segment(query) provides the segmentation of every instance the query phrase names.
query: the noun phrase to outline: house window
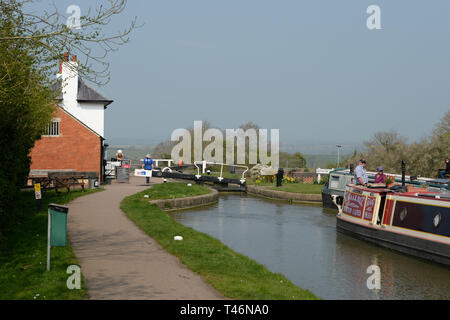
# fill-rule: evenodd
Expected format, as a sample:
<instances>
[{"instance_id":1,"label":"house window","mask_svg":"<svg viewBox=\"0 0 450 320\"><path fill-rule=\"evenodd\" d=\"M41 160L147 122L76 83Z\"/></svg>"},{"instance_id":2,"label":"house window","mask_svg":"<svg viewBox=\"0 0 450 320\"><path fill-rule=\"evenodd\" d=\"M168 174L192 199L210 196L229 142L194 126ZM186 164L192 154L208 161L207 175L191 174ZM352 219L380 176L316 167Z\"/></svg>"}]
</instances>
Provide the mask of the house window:
<instances>
[{"instance_id":1,"label":"house window","mask_svg":"<svg viewBox=\"0 0 450 320\"><path fill-rule=\"evenodd\" d=\"M44 136L59 136L60 134L60 119L53 119L51 123L48 124L45 131Z\"/></svg>"}]
</instances>

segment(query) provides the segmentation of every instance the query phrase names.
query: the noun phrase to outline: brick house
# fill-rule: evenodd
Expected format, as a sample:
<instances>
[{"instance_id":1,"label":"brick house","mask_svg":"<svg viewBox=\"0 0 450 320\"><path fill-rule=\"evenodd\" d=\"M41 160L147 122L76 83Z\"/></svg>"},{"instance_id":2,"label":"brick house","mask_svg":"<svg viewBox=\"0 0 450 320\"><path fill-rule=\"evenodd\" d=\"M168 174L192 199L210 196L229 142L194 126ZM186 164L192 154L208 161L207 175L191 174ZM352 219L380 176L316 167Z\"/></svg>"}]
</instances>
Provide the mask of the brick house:
<instances>
[{"instance_id":1,"label":"brick house","mask_svg":"<svg viewBox=\"0 0 450 320\"><path fill-rule=\"evenodd\" d=\"M103 161L104 157L104 110L113 101L106 98L85 84L78 76L77 56L73 56L71 62L67 52L64 59L60 64L58 76L58 83L53 89L59 91L58 103L55 107L55 111L52 123L48 125L45 134L35 144L30 154L31 158L30 176L47 174L51 172L74 172L88 176L96 176L101 182L104 171Z\"/></svg>"}]
</instances>

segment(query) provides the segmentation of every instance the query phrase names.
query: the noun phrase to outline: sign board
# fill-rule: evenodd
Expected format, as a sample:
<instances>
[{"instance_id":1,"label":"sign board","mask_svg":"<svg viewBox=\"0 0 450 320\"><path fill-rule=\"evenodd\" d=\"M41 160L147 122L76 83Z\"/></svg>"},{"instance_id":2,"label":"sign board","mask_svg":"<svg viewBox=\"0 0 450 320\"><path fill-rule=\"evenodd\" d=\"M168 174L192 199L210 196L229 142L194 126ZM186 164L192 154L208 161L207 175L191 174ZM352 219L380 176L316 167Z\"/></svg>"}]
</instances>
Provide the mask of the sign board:
<instances>
[{"instance_id":1,"label":"sign board","mask_svg":"<svg viewBox=\"0 0 450 320\"><path fill-rule=\"evenodd\" d=\"M346 192L344 201L343 206L343 212L349 215L359 218L363 217L362 216L365 203L367 197L366 196L351 192Z\"/></svg>"},{"instance_id":2,"label":"sign board","mask_svg":"<svg viewBox=\"0 0 450 320\"><path fill-rule=\"evenodd\" d=\"M49 207L51 219L51 229L50 246L66 246L67 232L67 218L68 208L64 206L52 205L52 203Z\"/></svg>"},{"instance_id":3,"label":"sign board","mask_svg":"<svg viewBox=\"0 0 450 320\"><path fill-rule=\"evenodd\" d=\"M364 212L364 219L370 221L372 220L374 210L376 199L376 197L372 196L368 196L367 199Z\"/></svg>"},{"instance_id":4,"label":"sign board","mask_svg":"<svg viewBox=\"0 0 450 320\"><path fill-rule=\"evenodd\" d=\"M152 177L152 170L136 169L135 170L135 174L134 174L135 176L146 177Z\"/></svg>"},{"instance_id":5,"label":"sign board","mask_svg":"<svg viewBox=\"0 0 450 320\"><path fill-rule=\"evenodd\" d=\"M39 200L40 199L42 198L41 189L40 183L35 183L34 185L35 195L35 199Z\"/></svg>"}]
</instances>

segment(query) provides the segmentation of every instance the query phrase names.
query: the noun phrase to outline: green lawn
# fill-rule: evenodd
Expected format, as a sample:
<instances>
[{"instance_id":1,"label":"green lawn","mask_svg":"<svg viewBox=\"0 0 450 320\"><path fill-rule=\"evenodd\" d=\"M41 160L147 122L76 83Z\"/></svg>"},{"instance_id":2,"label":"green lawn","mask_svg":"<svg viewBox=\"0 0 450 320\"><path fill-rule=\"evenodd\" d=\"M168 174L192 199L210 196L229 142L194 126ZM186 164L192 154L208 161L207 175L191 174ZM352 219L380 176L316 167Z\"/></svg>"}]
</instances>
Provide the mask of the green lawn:
<instances>
[{"instance_id":1,"label":"green lawn","mask_svg":"<svg viewBox=\"0 0 450 320\"><path fill-rule=\"evenodd\" d=\"M289 183L291 184L284 184L280 187L273 186L270 189L274 190L290 192L296 193L315 194L321 194L323 185L319 184Z\"/></svg>"},{"instance_id":2,"label":"green lawn","mask_svg":"<svg viewBox=\"0 0 450 320\"><path fill-rule=\"evenodd\" d=\"M148 199L142 197L147 193L152 200L164 194L165 199L185 195L194 191L184 183L165 183L167 184L156 185L145 191L125 198L121 204L121 208L133 222L145 232L156 240L170 253L178 257L188 268L201 275L214 287L225 296L232 299L258 299L265 300L276 299L281 300L286 299L317 299L317 297L309 291L298 287L282 275L270 272L267 268L243 255L235 252L216 239L206 234L194 230L176 222L168 215L156 206L148 204ZM183 235L184 241L173 241L175 235ZM205 187L197 186L204 189L203 193L210 192Z\"/></svg>"},{"instance_id":3,"label":"green lawn","mask_svg":"<svg viewBox=\"0 0 450 320\"><path fill-rule=\"evenodd\" d=\"M53 191L43 193L42 205L43 211L37 213L36 201L34 199L34 192L27 191L22 193L20 222L14 226L13 230L5 233L0 245L0 300L32 299L64 299L83 299L87 296L83 281L81 290L69 290L65 284L69 276L66 272L68 266L78 264L69 243L64 247L52 247L51 252L51 270L47 273L46 268L47 242L47 207L49 203L65 204L78 197L101 190L101 189L94 190L64 192L57 194Z\"/></svg>"},{"instance_id":4,"label":"green lawn","mask_svg":"<svg viewBox=\"0 0 450 320\"><path fill-rule=\"evenodd\" d=\"M170 182L156 185L152 188L146 190L135 195L135 199L139 199L147 203L149 199L151 200L164 199L168 199L185 197L201 195L211 193L210 189L200 185L194 183L188 188L188 183L180 182ZM144 195L148 195L150 198L144 198Z\"/></svg>"}]
</instances>

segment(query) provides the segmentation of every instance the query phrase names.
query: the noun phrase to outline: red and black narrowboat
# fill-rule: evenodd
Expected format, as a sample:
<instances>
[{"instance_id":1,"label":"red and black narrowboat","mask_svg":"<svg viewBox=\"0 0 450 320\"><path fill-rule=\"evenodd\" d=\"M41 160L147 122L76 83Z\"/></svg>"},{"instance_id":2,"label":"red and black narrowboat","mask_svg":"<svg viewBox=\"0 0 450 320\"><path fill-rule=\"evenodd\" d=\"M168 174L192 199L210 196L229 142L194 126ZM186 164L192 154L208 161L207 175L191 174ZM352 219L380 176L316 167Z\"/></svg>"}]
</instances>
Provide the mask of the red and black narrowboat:
<instances>
[{"instance_id":1,"label":"red and black narrowboat","mask_svg":"<svg viewBox=\"0 0 450 320\"><path fill-rule=\"evenodd\" d=\"M407 190L396 191L383 187L367 187L350 184L346 186L343 204L339 206L339 212L337 216L337 230L388 248L412 255L448 265L450 265L450 192L433 192L425 188L416 188L409 186Z\"/></svg>"}]
</instances>

